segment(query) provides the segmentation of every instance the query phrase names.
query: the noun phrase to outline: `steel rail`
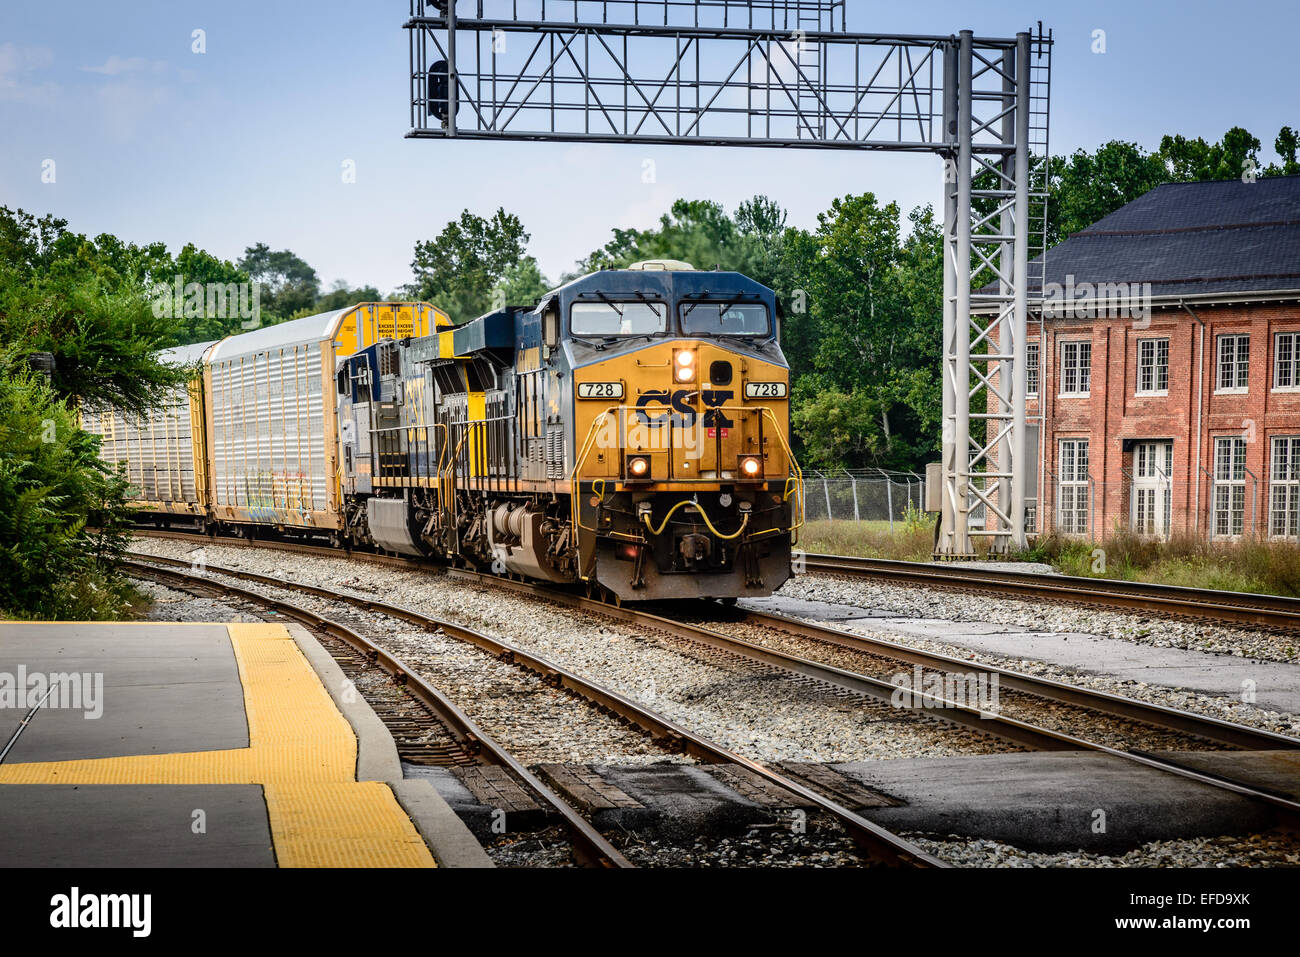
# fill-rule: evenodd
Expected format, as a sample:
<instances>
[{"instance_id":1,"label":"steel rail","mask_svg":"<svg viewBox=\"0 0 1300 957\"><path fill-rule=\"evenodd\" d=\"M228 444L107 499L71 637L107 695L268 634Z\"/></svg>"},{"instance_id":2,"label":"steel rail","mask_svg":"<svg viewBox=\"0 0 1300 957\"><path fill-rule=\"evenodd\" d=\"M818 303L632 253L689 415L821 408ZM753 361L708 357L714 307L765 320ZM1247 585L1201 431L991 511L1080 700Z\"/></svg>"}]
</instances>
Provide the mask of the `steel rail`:
<instances>
[{"instance_id":1,"label":"steel rail","mask_svg":"<svg viewBox=\"0 0 1300 957\"><path fill-rule=\"evenodd\" d=\"M1300 829L1300 801L1226 776L1200 771L1167 758L1140 751L1127 751L989 712L912 688L913 708L954 724L984 732L1040 750L1086 750L1133 762L1259 801L1271 807L1289 827ZM690 640L696 641L852 690L888 700L898 687L881 680L769 648L697 625L680 622L643 611L555 590L539 583L523 582L478 572L449 568L450 574L468 577L562 604L657 628ZM1261 730L1257 732L1271 749L1300 747L1300 741ZM1256 730L1205 717L1207 733L1222 734L1237 728L1244 737ZM1197 721L1200 716L1168 709L1167 720ZM1027 675L1006 672L1028 683L1039 680ZM1081 696L1106 694L1085 689L1073 689ZM967 662L964 671L979 670L986 666ZM812 623L802 622L809 630L822 628ZM1128 699L1105 695L1122 702Z\"/></svg>"},{"instance_id":2,"label":"steel rail","mask_svg":"<svg viewBox=\"0 0 1300 957\"><path fill-rule=\"evenodd\" d=\"M796 625L804 634L841 644L853 638L864 643L858 650L897 655L901 659L950 671L958 663L964 673L983 670L1015 682L1019 690L1196 735L1238 747L1284 749L1300 748L1300 740L1266 731L1089 689L1077 688L1028 675L866 639L820 625L780 616L783 630ZM699 626L671 620L645 611L612 604L544 585L475 571L447 568L450 574L587 611L641 624L867 695L888 700L897 687L872 677L785 653ZM1144 752L1130 752L1002 716L913 690L912 694L928 714L955 724L1040 750L1087 750L1111 755L1267 803L1293 827L1300 827L1300 803L1288 796L1271 792L1222 776L1205 773ZM296 546L296 550L337 557L338 550L313 546ZM379 556L386 563L421 568L419 560ZM949 580L966 581L958 570L948 574ZM267 579L268 583L285 586L282 581ZM365 560L376 556L354 553ZM760 618L763 613L745 612Z\"/></svg>"},{"instance_id":3,"label":"steel rail","mask_svg":"<svg viewBox=\"0 0 1300 957\"><path fill-rule=\"evenodd\" d=\"M169 568L160 568L133 559L122 563L137 575L163 579L192 590L201 588L238 596L295 619L345 642L390 675L393 680L445 722L452 731L474 751L486 752L492 762L506 767L521 779L560 815L572 838L575 855L582 864L610 868L629 868L635 866L599 833L582 815L539 779L457 706L402 661L347 626L290 603L227 583ZM138 556L152 561L166 561L150 556Z\"/></svg>"},{"instance_id":4,"label":"steel rail","mask_svg":"<svg viewBox=\"0 0 1300 957\"><path fill-rule=\"evenodd\" d=\"M1000 666L962 659L878 638L859 635L830 625L811 622L779 613L736 608L734 612L740 621L858 652L889 657L900 661L951 674L968 674L974 671L998 676L999 686L1050 700L1205 738L1228 746L1247 750L1300 749L1300 738L1099 690L1072 685L1056 680L1014 671Z\"/></svg>"},{"instance_id":5,"label":"steel rail","mask_svg":"<svg viewBox=\"0 0 1300 957\"><path fill-rule=\"evenodd\" d=\"M999 685L1050 700L1201 737L1232 747L1246 749L1300 749L1300 739L1213 717L1007 669L986 663L977 663L877 638L861 636L826 624L815 623L783 614L735 608L739 620L854 651L890 657L906 663L954 674L975 671L998 675ZM244 546L287 549L336 558L338 550L317 546L233 539ZM409 568L421 566L420 560L364 553L353 553L363 560ZM454 573L475 577L494 584L509 584L512 580L492 575L453 569ZM609 613L610 604L582 598L586 608ZM547 589L544 595L551 600L575 600L573 595ZM948 578L960 578L960 572L949 571L949 566L938 566ZM164 537L193 540L193 535L165 533ZM525 583L517 583L519 591L532 591ZM910 566L918 563L897 562L888 564ZM1036 578L1027 573L1010 573Z\"/></svg>"},{"instance_id":6,"label":"steel rail","mask_svg":"<svg viewBox=\"0 0 1300 957\"><path fill-rule=\"evenodd\" d=\"M923 867L943 867L950 866L900 837L766 765L725 748L618 693L586 679L569 670L521 648L461 624L437 619L406 607L251 572L223 568L209 564L205 566L207 575L223 575L307 594L390 616L467 641L503 660L539 674L548 683L570 691L597 706L614 713L651 734L658 743L671 750L679 750L708 762L735 764L800 797L837 819L871 859L884 864ZM142 562L157 562L167 565L190 566L187 561L129 552L130 560L124 563L137 570L152 568ZM262 603L286 604L221 582L216 585L257 598ZM211 582L211 578L165 569L154 569L192 581ZM415 677L405 665L400 665L404 674Z\"/></svg>"},{"instance_id":7,"label":"steel rail","mask_svg":"<svg viewBox=\"0 0 1300 957\"><path fill-rule=\"evenodd\" d=\"M808 553L805 559L806 570L919 585L934 585L992 592L1033 599L1049 599L1183 617L1207 618L1234 624L1242 624L1300 632L1300 599L1281 596L1224 591L1100 578L1091 578L969 568L958 564L937 564Z\"/></svg>"}]
</instances>

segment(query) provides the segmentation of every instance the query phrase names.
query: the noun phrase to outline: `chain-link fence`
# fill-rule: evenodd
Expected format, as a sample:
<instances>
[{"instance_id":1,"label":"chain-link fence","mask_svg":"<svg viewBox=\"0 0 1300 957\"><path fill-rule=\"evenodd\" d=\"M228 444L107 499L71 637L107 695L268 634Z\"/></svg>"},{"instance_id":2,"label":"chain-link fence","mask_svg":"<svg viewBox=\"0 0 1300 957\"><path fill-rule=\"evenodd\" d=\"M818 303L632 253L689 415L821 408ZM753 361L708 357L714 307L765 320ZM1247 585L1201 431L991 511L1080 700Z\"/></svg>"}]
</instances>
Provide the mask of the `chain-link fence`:
<instances>
[{"instance_id":1,"label":"chain-link fence","mask_svg":"<svg viewBox=\"0 0 1300 957\"><path fill-rule=\"evenodd\" d=\"M1054 533L1096 541L1122 530L1155 540L1188 537L1224 541L1252 538L1300 543L1300 472L1262 477L1245 468L1217 473L1202 469L1199 482L1173 480L1161 467L1122 471L1120 481L1098 482L1090 472L1078 469L1060 474L1046 469L1042 500L1033 497L1026 502L1026 525L1030 535ZM805 470L805 516L808 521L886 522L891 530L912 511L925 509L925 477L913 472L854 470L817 471ZM969 521L973 528L982 528L991 513L972 495ZM996 486L988 492L996 499Z\"/></svg>"},{"instance_id":2,"label":"chain-link fence","mask_svg":"<svg viewBox=\"0 0 1300 957\"><path fill-rule=\"evenodd\" d=\"M805 470L805 516L807 521L830 520L887 522L892 529L894 522L903 520L909 509L924 509L925 478L917 473L876 470L841 470L832 471Z\"/></svg>"},{"instance_id":3,"label":"chain-link fence","mask_svg":"<svg viewBox=\"0 0 1300 957\"><path fill-rule=\"evenodd\" d=\"M1086 472L1067 482L1049 470L1043 531L1098 540L1121 530L1145 537L1163 539L1190 537L1222 542L1247 538L1300 542L1300 479L1261 477L1246 469L1217 475L1203 469L1199 483L1170 479L1162 473L1144 475L1125 470L1120 481L1099 482Z\"/></svg>"}]
</instances>

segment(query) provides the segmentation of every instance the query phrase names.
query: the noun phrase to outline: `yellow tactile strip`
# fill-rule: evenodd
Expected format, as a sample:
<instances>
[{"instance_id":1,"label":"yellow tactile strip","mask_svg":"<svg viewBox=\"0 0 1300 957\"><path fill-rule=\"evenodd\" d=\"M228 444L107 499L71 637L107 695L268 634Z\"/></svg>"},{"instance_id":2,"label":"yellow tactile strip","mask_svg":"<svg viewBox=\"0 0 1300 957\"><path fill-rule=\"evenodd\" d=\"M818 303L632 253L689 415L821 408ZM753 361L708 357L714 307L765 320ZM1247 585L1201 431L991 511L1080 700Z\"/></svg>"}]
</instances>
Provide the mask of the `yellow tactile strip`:
<instances>
[{"instance_id":1,"label":"yellow tactile strip","mask_svg":"<svg viewBox=\"0 0 1300 957\"><path fill-rule=\"evenodd\" d=\"M0 784L259 784L263 787L278 864L283 867L430 867L436 864L415 828L385 783L355 781L356 741L354 733L287 630L275 624L229 624L228 629L243 686L250 747L241 749L0 765Z\"/></svg>"}]
</instances>

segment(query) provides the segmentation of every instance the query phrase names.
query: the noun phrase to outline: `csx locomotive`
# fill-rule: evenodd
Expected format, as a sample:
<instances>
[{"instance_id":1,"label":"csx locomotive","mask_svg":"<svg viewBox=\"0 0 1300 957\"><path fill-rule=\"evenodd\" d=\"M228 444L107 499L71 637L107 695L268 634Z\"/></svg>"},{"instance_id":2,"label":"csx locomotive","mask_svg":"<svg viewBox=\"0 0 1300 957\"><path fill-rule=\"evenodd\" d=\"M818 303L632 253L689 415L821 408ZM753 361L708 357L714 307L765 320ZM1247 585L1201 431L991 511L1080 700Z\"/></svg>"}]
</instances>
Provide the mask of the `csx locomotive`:
<instances>
[{"instance_id":1,"label":"csx locomotive","mask_svg":"<svg viewBox=\"0 0 1300 957\"><path fill-rule=\"evenodd\" d=\"M791 552L802 517L802 481L788 442L788 367L779 347L779 307L772 290L737 273L697 271L684 263L657 261L589 274L550 292L532 307L506 307L459 326L426 303L365 304L185 349L202 357L203 375L183 398L138 423L107 413L87 422L104 436L102 454L110 463L123 460L140 495L135 507L161 524L185 515L206 529L230 528L237 533L323 536L346 547L370 547L553 582L580 582L623 600L756 596L771 593L789 577Z\"/></svg>"}]
</instances>

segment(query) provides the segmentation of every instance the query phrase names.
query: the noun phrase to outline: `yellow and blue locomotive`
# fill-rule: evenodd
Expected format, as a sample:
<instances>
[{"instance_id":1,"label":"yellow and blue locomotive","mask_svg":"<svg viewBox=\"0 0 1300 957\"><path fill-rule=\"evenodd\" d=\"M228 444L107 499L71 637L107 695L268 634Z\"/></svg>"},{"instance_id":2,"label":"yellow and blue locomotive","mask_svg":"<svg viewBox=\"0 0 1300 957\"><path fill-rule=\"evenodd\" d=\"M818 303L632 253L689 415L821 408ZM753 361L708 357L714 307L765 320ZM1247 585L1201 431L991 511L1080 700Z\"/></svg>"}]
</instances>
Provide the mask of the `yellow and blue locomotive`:
<instances>
[{"instance_id":1,"label":"yellow and blue locomotive","mask_svg":"<svg viewBox=\"0 0 1300 957\"><path fill-rule=\"evenodd\" d=\"M506 307L454 328L442 322L432 334L382 340L340 360L336 373L343 535L349 542L555 582L583 582L623 600L767 595L786 581L802 509L802 485L789 442L789 370L780 348L778 304L772 290L738 273L697 271L684 263L657 261L583 276L545 295L535 307Z\"/></svg>"}]
</instances>

